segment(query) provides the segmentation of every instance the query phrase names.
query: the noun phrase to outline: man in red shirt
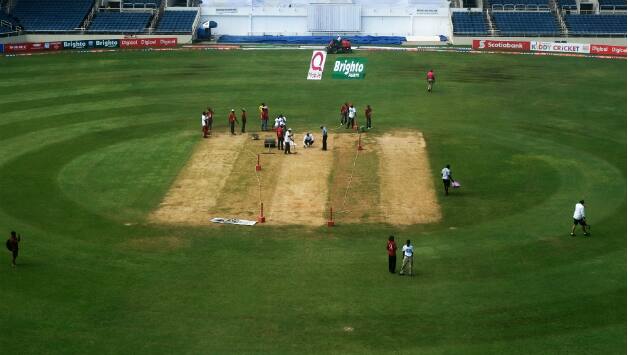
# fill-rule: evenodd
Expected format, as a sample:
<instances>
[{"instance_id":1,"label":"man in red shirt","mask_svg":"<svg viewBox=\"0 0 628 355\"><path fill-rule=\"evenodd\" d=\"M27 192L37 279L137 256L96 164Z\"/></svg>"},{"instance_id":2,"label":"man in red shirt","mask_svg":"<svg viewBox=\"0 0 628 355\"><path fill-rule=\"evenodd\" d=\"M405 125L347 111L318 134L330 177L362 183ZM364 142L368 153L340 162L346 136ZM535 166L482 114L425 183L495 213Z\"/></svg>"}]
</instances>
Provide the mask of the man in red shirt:
<instances>
[{"instance_id":1,"label":"man in red shirt","mask_svg":"<svg viewBox=\"0 0 628 355\"><path fill-rule=\"evenodd\" d=\"M395 274L396 262L396 255L397 247L394 240L394 236L390 235L387 246L388 255L389 263L389 272L393 274Z\"/></svg>"},{"instance_id":2,"label":"man in red shirt","mask_svg":"<svg viewBox=\"0 0 628 355\"><path fill-rule=\"evenodd\" d=\"M435 82L435 75L433 71L433 69L430 69L427 74L427 78L428 88L427 86L428 92L430 92L431 94L433 85Z\"/></svg>"},{"instance_id":3,"label":"man in red shirt","mask_svg":"<svg viewBox=\"0 0 628 355\"><path fill-rule=\"evenodd\" d=\"M231 134L234 135L235 135L235 123L238 122L237 119L235 112L235 109L232 109L230 113L228 118L230 127Z\"/></svg>"},{"instance_id":4,"label":"man in red shirt","mask_svg":"<svg viewBox=\"0 0 628 355\"><path fill-rule=\"evenodd\" d=\"M209 107L207 108L206 119L208 132L211 137L212 130L213 120L213 115L214 113L211 107Z\"/></svg>"},{"instance_id":5,"label":"man in red shirt","mask_svg":"<svg viewBox=\"0 0 628 355\"><path fill-rule=\"evenodd\" d=\"M340 125L342 126L346 124L347 123L349 106L348 103L344 102L346 103L342 104L340 111L341 116Z\"/></svg>"},{"instance_id":6,"label":"man in red shirt","mask_svg":"<svg viewBox=\"0 0 628 355\"><path fill-rule=\"evenodd\" d=\"M261 128L262 131L267 131L268 129L269 109L267 105L263 103L260 107Z\"/></svg>"},{"instance_id":7,"label":"man in red shirt","mask_svg":"<svg viewBox=\"0 0 628 355\"><path fill-rule=\"evenodd\" d=\"M241 116L241 122L242 120L241 127L241 133L245 133L245 129L247 118L247 116L246 109L242 108L241 111L242 111Z\"/></svg>"},{"instance_id":8,"label":"man in red shirt","mask_svg":"<svg viewBox=\"0 0 628 355\"><path fill-rule=\"evenodd\" d=\"M366 127L367 129L371 129L371 121L372 109L370 105L367 105L366 109L365 109Z\"/></svg>"},{"instance_id":9,"label":"man in red shirt","mask_svg":"<svg viewBox=\"0 0 628 355\"><path fill-rule=\"evenodd\" d=\"M278 126L276 130L277 140L277 146L278 150L283 150L284 148L284 135L283 128L282 126Z\"/></svg>"}]
</instances>

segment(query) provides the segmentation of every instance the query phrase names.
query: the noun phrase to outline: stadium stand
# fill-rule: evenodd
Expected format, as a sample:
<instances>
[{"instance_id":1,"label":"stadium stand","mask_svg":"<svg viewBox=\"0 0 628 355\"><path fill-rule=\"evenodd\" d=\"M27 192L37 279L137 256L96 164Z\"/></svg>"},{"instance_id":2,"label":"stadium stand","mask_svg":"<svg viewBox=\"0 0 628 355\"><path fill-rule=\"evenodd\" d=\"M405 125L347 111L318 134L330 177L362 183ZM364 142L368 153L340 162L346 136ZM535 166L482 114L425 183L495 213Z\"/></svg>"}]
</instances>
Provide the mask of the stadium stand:
<instances>
[{"instance_id":1,"label":"stadium stand","mask_svg":"<svg viewBox=\"0 0 628 355\"><path fill-rule=\"evenodd\" d=\"M165 33L171 33L184 32L189 33L193 30L193 26L197 16L198 11L164 11L157 27L156 32Z\"/></svg>"},{"instance_id":2,"label":"stadium stand","mask_svg":"<svg viewBox=\"0 0 628 355\"><path fill-rule=\"evenodd\" d=\"M571 14L565 16L565 21L570 34L575 35L626 35L627 31L626 20L627 22L627 17L625 14L621 15L605 15Z\"/></svg>"},{"instance_id":3,"label":"stadium stand","mask_svg":"<svg viewBox=\"0 0 628 355\"><path fill-rule=\"evenodd\" d=\"M159 8L160 4L161 4L161 0L125 0L123 3L123 7L126 8Z\"/></svg>"},{"instance_id":4,"label":"stadium stand","mask_svg":"<svg viewBox=\"0 0 628 355\"><path fill-rule=\"evenodd\" d=\"M151 13L143 12L139 13L135 12L99 12L94 18L88 30L90 32L126 33L136 33L143 32L148 25L152 15Z\"/></svg>"},{"instance_id":5,"label":"stadium stand","mask_svg":"<svg viewBox=\"0 0 628 355\"><path fill-rule=\"evenodd\" d=\"M556 19L551 12L493 12L494 23L501 35L509 35L513 36L524 35L555 36L560 35L560 29Z\"/></svg>"},{"instance_id":6,"label":"stadium stand","mask_svg":"<svg viewBox=\"0 0 628 355\"><path fill-rule=\"evenodd\" d=\"M0 11L0 34L15 32L15 28L19 26L19 24L18 20L9 15L2 11Z\"/></svg>"},{"instance_id":7,"label":"stadium stand","mask_svg":"<svg viewBox=\"0 0 628 355\"><path fill-rule=\"evenodd\" d=\"M452 12L452 21L454 34L461 35L483 35L488 34L488 27L483 12Z\"/></svg>"},{"instance_id":8,"label":"stadium stand","mask_svg":"<svg viewBox=\"0 0 628 355\"><path fill-rule=\"evenodd\" d=\"M269 35L259 36L243 36L223 35L216 41L219 43L254 43L277 44L310 44L327 45L331 40L335 38L334 36L273 36ZM379 45L383 44L400 45L406 40L406 37L394 36L346 36L345 38L350 40L352 44L367 45Z\"/></svg>"},{"instance_id":9,"label":"stadium stand","mask_svg":"<svg viewBox=\"0 0 628 355\"><path fill-rule=\"evenodd\" d=\"M627 4L626 0L599 0L599 6L600 10L627 10Z\"/></svg>"},{"instance_id":10,"label":"stadium stand","mask_svg":"<svg viewBox=\"0 0 628 355\"><path fill-rule=\"evenodd\" d=\"M13 16L19 19L20 25L27 31L71 31L77 29L88 14L94 4L94 0L18 0L12 12Z\"/></svg>"},{"instance_id":11,"label":"stadium stand","mask_svg":"<svg viewBox=\"0 0 628 355\"><path fill-rule=\"evenodd\" d=\"M557 0L557 4L559 9L570 10L577 10L577 5L575 0Z\"/></svg>"}]
</instances>

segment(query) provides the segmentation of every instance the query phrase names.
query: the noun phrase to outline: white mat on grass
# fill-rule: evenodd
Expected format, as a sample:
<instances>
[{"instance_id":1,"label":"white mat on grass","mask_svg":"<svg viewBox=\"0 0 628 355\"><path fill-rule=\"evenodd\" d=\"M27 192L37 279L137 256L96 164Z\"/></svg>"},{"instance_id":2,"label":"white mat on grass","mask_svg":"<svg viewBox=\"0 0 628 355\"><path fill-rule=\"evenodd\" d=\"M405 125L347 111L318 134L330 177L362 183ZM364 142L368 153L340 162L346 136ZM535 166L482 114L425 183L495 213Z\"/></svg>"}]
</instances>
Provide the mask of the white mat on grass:
<instances>
[{"instance_id":1,"label":"white mat on grass","mask_svg":"<svg viewBox=\"0 0 628 355\"><path fill-rule=\"evenodd\" d=\"M223 218L217 217L219 218L213 218L209 220L214 223L227 224L251 226L255 225L258 222L254 221L246 220L230 218Z\"/></svg>"}]
</instances>

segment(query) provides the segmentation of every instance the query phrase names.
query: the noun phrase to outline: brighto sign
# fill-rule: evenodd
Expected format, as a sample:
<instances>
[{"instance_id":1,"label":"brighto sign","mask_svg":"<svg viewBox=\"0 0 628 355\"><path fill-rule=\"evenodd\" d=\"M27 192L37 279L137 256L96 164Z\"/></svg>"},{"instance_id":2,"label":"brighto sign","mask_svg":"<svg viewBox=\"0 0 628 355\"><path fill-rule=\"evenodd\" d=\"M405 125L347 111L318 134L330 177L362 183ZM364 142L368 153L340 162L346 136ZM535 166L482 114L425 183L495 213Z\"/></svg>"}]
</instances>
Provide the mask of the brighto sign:
<instances>
[{"instance_id":1,"label":"brighto sign","mask_svg":"<svg viewBox=\"0 0 628 355\"><path fill-rule=\"evenodd\" d=\"M364 79L366 72L366 58L345 58L341 59L336 59L333 70L332 78L341 79Z\"/></svg>"}]
</instances>

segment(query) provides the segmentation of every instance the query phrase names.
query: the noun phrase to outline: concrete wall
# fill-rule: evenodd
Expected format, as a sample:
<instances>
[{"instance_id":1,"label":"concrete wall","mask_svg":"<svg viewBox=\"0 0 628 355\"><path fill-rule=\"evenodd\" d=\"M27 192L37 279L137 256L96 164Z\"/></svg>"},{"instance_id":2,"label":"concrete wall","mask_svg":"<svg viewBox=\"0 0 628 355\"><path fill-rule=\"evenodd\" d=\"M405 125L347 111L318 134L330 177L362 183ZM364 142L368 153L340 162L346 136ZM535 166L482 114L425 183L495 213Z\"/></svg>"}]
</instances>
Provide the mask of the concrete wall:
<instances>
[{"instance_id":1,"label":"concrete wall","mask_svg":"<svg viewBox=\"0 0 628 355\"><path fill-rule=\"evenodd\" d=\"M52 42L61 41L84 40L107 39L122 39L127 38L123 35L116 35L112 34L96 35L66 34L28 34L24 35L4 38L0 38L0 43L13 43L36 42ZM192 35L172 35L164 34L162 35L138 35L131 38L177 38L179 44L192 43Z\"/></svg>"},{"instance_id":2,"label":"concrete wall","mask_svg":"<svg viewBox=\"0 0 628 355\"><path fill-rule=\"evenodd\" d=\"M307 10L306 6L280 8L263 7L201 8L202 23L210 20L218 23L218 28L211 30L214 35L308 35L317 34L308 31ZM362 7L361 28L360 35L428 36L435 36L442 35L451 36L451 22L448 8L428 5L421 6L390 8L386 7L368 8Z\"/></svg>"}]
</instances>

